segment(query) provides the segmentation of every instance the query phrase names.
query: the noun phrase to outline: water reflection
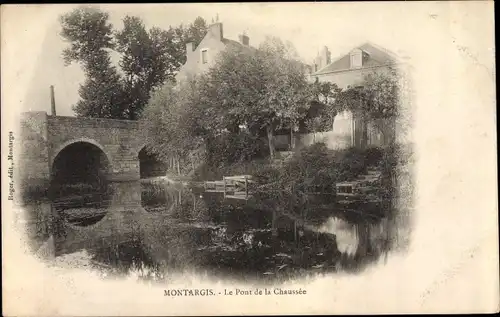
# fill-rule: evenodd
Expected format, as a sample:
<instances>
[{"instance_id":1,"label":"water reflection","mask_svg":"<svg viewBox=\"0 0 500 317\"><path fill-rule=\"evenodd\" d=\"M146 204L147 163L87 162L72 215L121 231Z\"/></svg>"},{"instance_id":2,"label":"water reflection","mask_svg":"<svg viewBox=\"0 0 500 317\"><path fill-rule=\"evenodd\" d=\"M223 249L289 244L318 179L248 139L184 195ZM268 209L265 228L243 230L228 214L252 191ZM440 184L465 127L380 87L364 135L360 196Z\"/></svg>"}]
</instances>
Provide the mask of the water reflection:
<instances>
[{"instance_id":1,"label":"water reflection","mask_svg":"<svg viewBox=\"0 0 500 317\"><path fill-rule=\"evenodd\" d=\"M200 193L182 186L142 184L138 182L110 184L106 204L76 206L76 199L71 203L72 217L56 202L30 202L24 207L28 214L35 214L45 226L38 238L42 241L49 235L53 236L55 255L71 254L83 250L89 255L91 265L112 275L135 274L145 279L163 281L168 279L169 273L190 270L202 271L217 276L249 279L260 278L271 280L318 272L330 272L340 270L357 270L388 252L387 219L374 207L364 209L353 207L345 208L336 203L332 196L319 196L297 197L293 195L263 193L248 201L227 199L216 193ZM105 214L97 223L86 226L76 220L79 216L85 219L91 214Z\"/></svg>"}]
</instances>

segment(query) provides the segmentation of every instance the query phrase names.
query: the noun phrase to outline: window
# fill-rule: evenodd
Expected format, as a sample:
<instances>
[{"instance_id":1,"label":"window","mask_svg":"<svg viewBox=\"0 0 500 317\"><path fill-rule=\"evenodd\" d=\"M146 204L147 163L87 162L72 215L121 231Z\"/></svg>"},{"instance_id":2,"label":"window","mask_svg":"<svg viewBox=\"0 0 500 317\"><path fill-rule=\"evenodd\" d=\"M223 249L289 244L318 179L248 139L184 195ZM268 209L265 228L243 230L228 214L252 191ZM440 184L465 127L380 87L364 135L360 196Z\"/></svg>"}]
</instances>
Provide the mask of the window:
<instances>
[{"instance_id":1,"label":"window","mask_svg":"<svg viewBox=\"0 0 500 317\"><path fill-rule=\"evenodd\" d=\"M208 49L205 49L201 50L202 63L204 64L208 63Z\"/></svg>"}]
</instances>

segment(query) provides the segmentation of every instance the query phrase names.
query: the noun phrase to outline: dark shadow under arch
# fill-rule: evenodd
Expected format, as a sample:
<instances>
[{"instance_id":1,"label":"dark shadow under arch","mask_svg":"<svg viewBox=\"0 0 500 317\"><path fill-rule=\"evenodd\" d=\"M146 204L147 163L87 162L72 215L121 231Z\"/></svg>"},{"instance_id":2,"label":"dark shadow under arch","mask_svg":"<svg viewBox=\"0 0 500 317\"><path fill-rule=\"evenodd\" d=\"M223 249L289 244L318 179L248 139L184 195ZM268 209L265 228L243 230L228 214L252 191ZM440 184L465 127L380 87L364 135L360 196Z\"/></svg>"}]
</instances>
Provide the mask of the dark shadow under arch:
<instances>
[{"instance_id":1,"label":"dark shadow under arch","mask_svg":"<svg viewBox=\"0 0 500 317\"><path fill-rule=\"evenodd\" d=\"M111 165L110 161L104 152L97 146L91 143L83 141L77 141L66 146L58 152L52 163L51 170L51 181L49 191L49 195L58 214L65 220L72 224L84 226L94 224L104 217L111 201L111 194L108 182L108 175L111 171Z\"/></svg>"},{"instance_id":2,"label":"dark shadow under arch","mask_svg":"<svg viewBox=\"0 0 500 317\"><path fill-rule=\"evenodd\" d=\"M142 179L161 176L165 176L167 172L168 165L164 162L155 154L148 150L147 146L145 146L138 152L138 158L140 165L140 178Z\"/></svg>"},{"instance_id":3,"label":"dark shadow under arch","mask_svg":"<svg viewBox=\"0 0 500 317\"><path fill-rule=\"evenodd\" d=\"M67 146L59 152L52 162L51 177L52 184L72 184L85 183L93 185L98 185L106 182L107 176L111 168L109 160L103 151L93 144L85 142L76 142Z\"/></svg>"}]
</instances>

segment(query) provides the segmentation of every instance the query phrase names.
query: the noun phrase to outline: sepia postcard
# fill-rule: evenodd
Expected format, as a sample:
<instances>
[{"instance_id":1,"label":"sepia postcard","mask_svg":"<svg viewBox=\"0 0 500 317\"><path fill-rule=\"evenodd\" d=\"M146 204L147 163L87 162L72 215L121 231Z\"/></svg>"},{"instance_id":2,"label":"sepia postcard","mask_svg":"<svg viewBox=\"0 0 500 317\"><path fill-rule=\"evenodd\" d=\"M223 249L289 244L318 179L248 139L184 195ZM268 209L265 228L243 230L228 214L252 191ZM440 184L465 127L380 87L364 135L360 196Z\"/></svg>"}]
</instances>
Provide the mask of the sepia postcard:
<instances>
[{"instance_id":1,"label":"sepia postcard","mask_svg":"<svg viewBox=\"0 0 500 317\"><path fill-rule=\"evenodd\" d=\"M432 2L197 3L181 4L63 4L1 5L2 233L3 314L7 316L230 315L448 313L499 312L499 279L494 16L492 1L440 1Z\"/></svg>"}]
</instances>

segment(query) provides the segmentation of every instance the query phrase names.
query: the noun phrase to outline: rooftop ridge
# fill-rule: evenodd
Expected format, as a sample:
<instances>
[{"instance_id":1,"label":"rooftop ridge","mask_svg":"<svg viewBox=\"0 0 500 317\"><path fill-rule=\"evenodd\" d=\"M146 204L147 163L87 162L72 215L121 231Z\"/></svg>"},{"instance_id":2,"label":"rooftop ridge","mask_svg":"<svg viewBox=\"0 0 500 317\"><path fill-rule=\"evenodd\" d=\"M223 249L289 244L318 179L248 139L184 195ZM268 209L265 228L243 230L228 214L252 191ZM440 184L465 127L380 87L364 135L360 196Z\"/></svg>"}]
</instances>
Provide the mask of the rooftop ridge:
<instances>
[{"instance_id":1,"label":"rooftop ridge","mask_svg":"<svg viewBox=\"0 0 500 317\"><path fill-rule=\"evenodd\" d=\"M396 54L391 51L369 41L365 41L358 45L353 47L348 51L340 54L328 64L316 71L311 74L320 74L328 72L328 73L333 72L346 71L351 69L345 67L333 70L329 70L334 64L340 62L342 59L347 57L352 50L358 49L364 52L370 56L370 59L382 65L387 65L396 64L401 61L401 58ZM382 60L370 51L370 49L376 50L383 54L387 55L390 62Z\"/></svg>"}]
</instances>

